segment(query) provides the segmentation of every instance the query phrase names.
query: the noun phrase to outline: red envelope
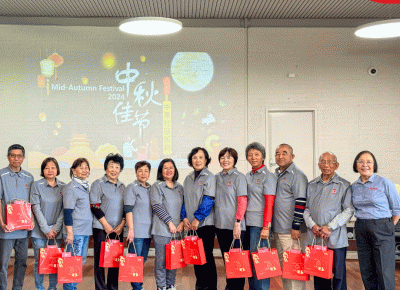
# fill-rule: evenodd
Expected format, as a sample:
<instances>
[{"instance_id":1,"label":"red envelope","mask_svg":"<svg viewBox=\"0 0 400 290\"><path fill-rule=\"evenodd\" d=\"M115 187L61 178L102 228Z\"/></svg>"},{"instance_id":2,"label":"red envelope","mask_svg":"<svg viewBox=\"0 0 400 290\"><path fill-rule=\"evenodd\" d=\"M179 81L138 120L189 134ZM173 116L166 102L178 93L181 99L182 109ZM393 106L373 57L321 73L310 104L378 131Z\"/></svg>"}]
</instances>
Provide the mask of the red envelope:
<instances>
[{"instance_id":1,"label":"red envelope","mask_svg":"<svg viewBox=\"0 0 400 290\"><path fill-rule=\"evenodd\" d=\"M181 240L183 251L184 260L186 264L201 265L202 265L206 263L206 258L202 239L197 236L188 236Z\"/></svg>"},{"instance_id":2,"label":"red envelope","mask_svg":"<svg viewBox=\"0 0 400 290\"><path fill-rule=\"evenodd\" d=\"M238 248L234 248L227 252L224 253L224 258L226 271L226 275L227 279L236 278L243 278L252 277L252 271L250 263L250 255L249 251L245 250L245 251Z\"/></svg>"},{"instance_id":3,"label":"red envelope","mask_svg":"<svg viewBox=\"0 0 400 290\"><path fill-rule=\"evenodd\" d=\"M283 253L283 261L282 274L282 278L289 279L307 281L309 281L309 275L305 273L304 272L304 254L302 254L300 250L292 249L289 251L287 251Z\"/></svg>"},{"instance_id":4,"label":"red envelope","mask_svg":"<svg viewBox=\"0 0 400 290\"><path fill-rule=\"evenodd\" d=\"M45 248L40 248L39 252L38 269L38 273L41 274L57 274L57 266L58 258L62 257L62 253L64 252L64 248L58 248L57 245L49 245Z\"/></svg>"},{"instance_id":5,"label":"red envelope","mask_svg":"<svg viewBox=\"0 0 400 290\"><path fill-rule=\"evenodd\" d=\"M32 221L31 204L27 203L23 201L15 201L11 204L5 204L5 222L7 226L8 226L10 230L21 230L25 229L30 230L32 229Z\"/></svg>"},{"instance_id":6,"label":"red envelope","mask_svg":"<svg viewBox=\"0 0 400 290\"><path fill-rule=\"evenodd\" d=\"M82 256L71 256L71 253L67 252L68 253L62 253L62 257L58 258L57 273L57 282L61 284L62 283L82 283Z\"/></svg>"},{"instance_id":7,"label":"red envelope","mask_svg":"<svg viewBox=\"0 0 400 290\"><path fill-rule=\"evenodd\" d=\"M172 270L175 269L182 268L186 266L186 264L184 261L182 246L181 241L179 240L171 240L166 246L166 269Z\"/></svg>"},{"instance_id":8,"label":"red envelope","mask_svg":"<svg viewBox=\"0 0 400 290\"><path fill-rule=\"evenodd\" d=\"M277 251L276 249L271 249L264 247L266 248L261 248L257 251L252 254L253 264L255 269L256 275L258 280L269 278L282 275L282 272Z\"/></svg>"},{"instance_id":9,"label":"red envelope","mask_svg":"<svg viewBox=\"0 0 400 290\"><path fill-rule=\"evenodd\" d=\"M136 255L137 254L128 254L125 256L121 256L120 258L119 271L119 282L133 282L142 283L143 281L143 270L144 258Z\"/></svg>"},{"instance_id":10,"label":"red envelope","mask_svg":"<svg viewBox=\"0 0 400 290\"><path fill-rule=\"evenodd\" d=\"M331 279L333 276L333 258L334 252L325 246L317 245L312 246L307 246L306 251L304 266L304 272L311 275L327 279Z\"/></svg>"},{"instance_id":11,"label":"red envelope","mask_svg":"<svg viewBox=\"0 0 400 290\"><path fill-rule=\"evenodd\" d=\"M124 243L123 243L118 240L113 239L109 239L104 242L101 242L101 248L99 265L100 267L111 268L118 268L119 266L119 262L120 256L123 256L124 247Z\"/></svg>"}]
</instances>

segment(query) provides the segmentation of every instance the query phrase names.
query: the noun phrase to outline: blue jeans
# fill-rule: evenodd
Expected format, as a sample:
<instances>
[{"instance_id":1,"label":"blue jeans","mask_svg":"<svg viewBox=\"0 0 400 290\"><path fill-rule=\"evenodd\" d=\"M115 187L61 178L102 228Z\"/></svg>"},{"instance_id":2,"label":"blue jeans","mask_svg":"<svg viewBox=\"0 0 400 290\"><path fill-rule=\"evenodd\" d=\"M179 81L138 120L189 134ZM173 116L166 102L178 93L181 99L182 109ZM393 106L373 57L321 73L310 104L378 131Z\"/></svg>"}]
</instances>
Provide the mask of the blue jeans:
<instances>
[{"instance_id":1,"label":"blue jeans","mask_svg":"<svg viewBox=\"0 0 400 290\"><path fill-rule=\"evenodd\" d=\"M244 243L248 245L250 252L251 253L257 251L258 243L260 239L260 235L262 228L262 227L251 226L247 226L246 229L246 236L247 242ZM253 275L249 280L249 289L252 290L269 290L270 288L270 279L268 278L260 280L257 279L253 263L251 263L252 267ZM262 239L260 243L260 247L264 247L268 246L268 242L264 239Z\"/></svg>"},{"instance_id":2,"label":"blue jeans","mask_svg":"<svg viewBox=\"0 0 400 290\"><path fill-rule=\"evenodd\" d=\"M89 236L78 235L74 235L73 246L70 244L67 245L67 248L66 252L71 252L73 257L74 256L82 256L82 265L84 265L86 261L88 248L89 238ZM66 290L77 290L77 283L65 283L67 284L63 284L63 289Z\"/></svg>"},{"instance_id":3,"label":"blue jeans","mask_svg":"<svg viewBox=\"0 0 400 290\"><path fill-rule=\"evenodd\" d=\"M32 237L31 240L32 240L32 244L34 251L35 262L34 263L34 271L35 285L36 289L41 290L45 290L45 287L43 286L44 276L43 274L39 274L38 272L38 268L39 252L40 248L46 248L48 239L44 239L36 238ZM49 274L49 290L56 289L57 281L57 274ZM56 241L57 246L60 247L61 242L61 238ZM54 240L49 240L49 245L54 245Z\"/></svg>"},{"instance_id":4,"label":"blue jeans","mask_svg":"<svg viewBox=\"0 0 400 290\"><path fill-rule=\"evenodd\" d=\"M143 257L144 258L144 262L146 262L148 255L150 246L151 238L134 238L134 243L133 241L136 251L136 252L134 250L134 248L132 244L129 245L128 252L131 253L135 253L139 256ZM141 290L142 288L143 283L131 283L132 289L135 290Z\"/></svg>"}]
</instances>

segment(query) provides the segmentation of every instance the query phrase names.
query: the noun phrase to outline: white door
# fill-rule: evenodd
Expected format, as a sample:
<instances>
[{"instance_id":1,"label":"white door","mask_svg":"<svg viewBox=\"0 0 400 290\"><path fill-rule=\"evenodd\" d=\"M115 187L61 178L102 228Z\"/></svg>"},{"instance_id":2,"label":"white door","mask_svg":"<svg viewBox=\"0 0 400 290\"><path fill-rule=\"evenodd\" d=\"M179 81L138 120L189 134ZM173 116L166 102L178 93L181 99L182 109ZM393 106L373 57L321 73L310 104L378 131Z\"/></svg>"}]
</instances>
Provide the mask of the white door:
<instances>
[{"instance_id":1,"label":"white door","mask_svg":"<svg viewBox=\"0 0 400 290\"><path fill-rule=\"evenodd\" d=\"M280 144L285 143L292 146L294 155L295 155L294 162L307 176L310 182L315 176L316 172L315 141L315 110L267 110L267 135L268 152L269 168L273 173L277 166L275 163L275 153L276 147Z\"/></svg>"}]
</instances>

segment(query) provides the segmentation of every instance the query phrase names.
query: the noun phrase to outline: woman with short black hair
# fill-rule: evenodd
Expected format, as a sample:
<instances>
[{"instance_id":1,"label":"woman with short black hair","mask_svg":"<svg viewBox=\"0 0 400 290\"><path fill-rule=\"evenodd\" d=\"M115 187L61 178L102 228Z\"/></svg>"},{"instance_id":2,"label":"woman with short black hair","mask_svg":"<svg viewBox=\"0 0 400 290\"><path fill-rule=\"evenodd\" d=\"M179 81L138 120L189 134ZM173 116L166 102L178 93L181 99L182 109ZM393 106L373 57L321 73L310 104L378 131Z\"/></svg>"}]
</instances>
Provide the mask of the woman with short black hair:
<instances>
[{"instance_id":1,"label":"woman with short black hair","mask_svg":"<svg viewBox=\"0 0 400 290\"><path fill-rule=\"evenodd\" d=\"M105 290L118 289L118 280L119 268L108 268L107 284L106 281L104 268L99 266L101 247L101 243L107 240L107 236L111 239L119 239L122 243L123 239L123 229L125 225L125 220L123 212L124 200L124 195L125 185L118 179L120 174L124 167L124 160L122 156L118 154L108 154L104 163L105 175L93 182L90 192L90 203L91 211L94 215L93 224L94 254L94 268L95 290Z\"/></svg>"}]
</instances>

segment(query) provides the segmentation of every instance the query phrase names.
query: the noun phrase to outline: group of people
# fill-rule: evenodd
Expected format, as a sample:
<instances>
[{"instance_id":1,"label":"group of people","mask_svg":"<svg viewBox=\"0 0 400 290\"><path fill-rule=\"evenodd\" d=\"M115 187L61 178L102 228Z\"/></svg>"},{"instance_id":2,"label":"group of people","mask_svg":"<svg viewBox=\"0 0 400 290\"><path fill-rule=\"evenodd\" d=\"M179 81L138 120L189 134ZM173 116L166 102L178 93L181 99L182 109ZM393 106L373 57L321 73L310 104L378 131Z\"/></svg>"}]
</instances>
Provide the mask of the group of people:
<instances>
[{"instance_id":1,"label":"group of people","mask_svg":"<svg viewBox=\"0 0 400 290\"><path fill-rule=\"evenodd\" d=\"M118 179L124 167L124 158L118 154L111 154L106 157L104 164L105 175L89 185L90 164L86 158L76 158L70 169L71 180L67 185L59 180L60 169L56 159L52 157L45 158L41 166L41 180L35 182L32 175L21 168L25 155L25 149L17 143L9 147L7 155L9 166L0 170L0 290L7 290L7 271L12 249L15 251L14 276L12 289L22 289L25 275L29 237L31 237L35 257L34 272L36 289L45 289L43 283L44 275L38 274L38 250L53 242L60 246L62 238L67 246L66 251L83 257L83 265L86 260L90 235L94 237L94 271L95 289L118 289L118 268L109 268L107 278L103 268L99 266L101 242L109 238L123 240L123 227L128 226L127 240L129 244L128 251L143 257L146 262L152 238L155 246L155 280L158 290L176 289L176 270L166 270L166 245L174 238L180 239L184 231L195 233L202 239L207 262L203 265L195 265L196 290L217 290L217 273L213 253L215 235L222 254L230 250L233 241L234 245L255 252L260 247L269 246L268 240L272 238L281 262L284 251L303 248L307 244L323 242L334 251L333 280L314 277L314 289L347 289L346 278L346 250L348 245L346 224L355 213L357 219L355 226L357 247L361 274L366 289L395 289L395 246L394 227L400 217L400 199L394 184L386 178L377 175L378 165L374 155L368 151L361 151L354 160L353 171L360 173L360 178L352 184L335 173L339 166L337 158L332 152L325 152L320 156L318 165L322 174L309 183L306 176L293 162L293 148L287 144L280 144L276 149L275 158L278 168L272 174L263 163L266 157L265 147L254 141L246 147L245 153L252 170L245 175L237 170L238 153L235 149L226 147L220 151L218 157L222 170L214 175L208 168L211 159L206 149L199 147L192 149L188 156L188 165L194 169L184 180L182 184L178 182L179 174L174 160L167 158L161 161L157 170L157 181L151 186L148 182L152 166L146 161L140 161L135 164L136 180L127 186ZM16 199L30 202L35 219L33 231L21 230L11 231L5 223L3 207ZM254 274L249 280L249 289L269 289L270 279L258 280ZM305 281L283 279L283 289L305 289ZM245 279L226 279L226 290L244 289ZM57 275L52 273L49 277L49 289L56 289ZM77 284L63 284L64 289L77 289ZM132 283L132 289L143 289L142 283Z\"/></svg>"}]
</instances>

